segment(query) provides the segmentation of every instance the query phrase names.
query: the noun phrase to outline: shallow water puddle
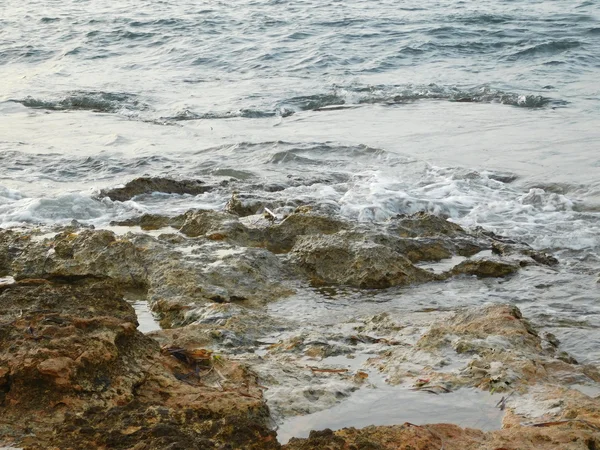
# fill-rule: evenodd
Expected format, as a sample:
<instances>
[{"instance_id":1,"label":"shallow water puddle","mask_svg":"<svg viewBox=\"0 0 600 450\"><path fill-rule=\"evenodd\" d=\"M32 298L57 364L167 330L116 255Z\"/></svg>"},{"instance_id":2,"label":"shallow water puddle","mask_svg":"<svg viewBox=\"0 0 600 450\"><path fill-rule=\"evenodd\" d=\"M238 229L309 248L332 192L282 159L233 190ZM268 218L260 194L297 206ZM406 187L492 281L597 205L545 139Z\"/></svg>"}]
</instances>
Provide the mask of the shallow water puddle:
<instances>
[{"instance_id":1,"label":"shallow water puddle","mask_svg":"<svg viewBox=\"0 0 600 450\"><path fill-rule=\"evenodd\" d=\"M161 328L159 324L154 315L150 309L147 301L143 300L127 300L133 307L135 311L138 321L138 330L143 333L147 333L153 331L160 330Z\"/></svg>"},{"instance_id":2,"label":"shallow water puddle","mask_svg":"<svg viewBox=\"0 0 600 450\"><path fill-rule=\"evenodd\" d=\"M596 398L600 397L600 387L581 384L574 384L569 386L570 388L575 389L591 398Z\"/></svg>"},{"instance_id":3,"label":"shallow water puddle","mask_svg":"<svg viewBox=\"0 0 600 450\"><path fill-rule=\"evenodd\" d=\"M453 423L463 427L469 427L490 430L501 428L503 412L495 406L503 396L466 388L445 394L433 394L421 391L413 391L408 387L383 385L376 387L366 387L359 390L347 400L327 410L304 416L298 416L287 419L277 430L278 440L282 443L287 443L291 437L308 437L310 430L319 430L327 428L336 429L347 427L355 427L359 428L371 425L394 425L410 422L416 424L439 423Z\"/></svg>"},{"instance_id":4,"label":"shallow water puddle","mask_svg":"<svg viewBox=\"0 0 600 450\"><path fill-rule=\"evenodd\" d=\"M8 276L4 277L0 277L0 286L5 286L13 284L16 282L14 278L11 276Z\"/></svg>"},{"instance_id":5,"label":"shallow water puddle","mask_svg":"<svg viewBox=\"0 0 600 450\"><path fill-rule=\"evenodd\" d=\"M424 262L416 264L416 266L422 269L429 270L435 273L439 274L450 270L457 265L462 262L468 259L468 258L461 256L451 256L453 257L443 259L439 261L431 262Z\"/></svg>"}]
</instances>

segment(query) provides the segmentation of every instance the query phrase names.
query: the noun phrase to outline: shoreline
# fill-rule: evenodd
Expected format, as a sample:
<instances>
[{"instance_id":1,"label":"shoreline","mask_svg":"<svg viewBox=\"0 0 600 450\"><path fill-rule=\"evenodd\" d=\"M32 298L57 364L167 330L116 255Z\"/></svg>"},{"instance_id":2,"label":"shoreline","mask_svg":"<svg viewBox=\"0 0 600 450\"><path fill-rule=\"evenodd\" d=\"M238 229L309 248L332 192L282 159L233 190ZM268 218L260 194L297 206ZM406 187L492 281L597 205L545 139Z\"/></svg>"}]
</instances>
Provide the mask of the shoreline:
<instances>
[{"instance_id":1,"label":"shoreline","mask_svg":"<svg viewBox=\"0 0 600 450\"><path fill-rule=\"evenodd\" d=\"M142 216L118 227L140 227L151 233L118 233L73 225L56 230L0 230L0 296L3 302L3 335L0 443L34 448L167 448L167 444L195 448L280 448L274 427L281 427L285 449L340 448L368 443L376 448L439 448L498 448L506 444L529 448L587 448L599 440L600 378L596 365L580 364L564 350L554 334L537 331L516 306L499 302L465 307L428 307L400 313L387 303L368 303L383 294L399 300L411 290L442 289L446 283L464 283L472 286L501 285L525 271L555 272L561 261L522 243L481 230L467 230L440 217L419 213L368 226L302 206L284 218L254 210L234 195L225 211L192 210L178 217ZM144 301L163 327L144 334L137 330L139 320L129 301ZM482 413L480 401L497 422L485 432L450 424ZM312 429L370 424L371 417L379 426L307 433ZM404 402L416 409L413 415L389 415ZM385 404L377 414L363 414L363 402L370 406ZM446 413L428 415L427 408L443 409L447 401ZM424 424L439 417L448 424ZM543 439L547 447L531 446Z\"/></svg>"}]
</instances>

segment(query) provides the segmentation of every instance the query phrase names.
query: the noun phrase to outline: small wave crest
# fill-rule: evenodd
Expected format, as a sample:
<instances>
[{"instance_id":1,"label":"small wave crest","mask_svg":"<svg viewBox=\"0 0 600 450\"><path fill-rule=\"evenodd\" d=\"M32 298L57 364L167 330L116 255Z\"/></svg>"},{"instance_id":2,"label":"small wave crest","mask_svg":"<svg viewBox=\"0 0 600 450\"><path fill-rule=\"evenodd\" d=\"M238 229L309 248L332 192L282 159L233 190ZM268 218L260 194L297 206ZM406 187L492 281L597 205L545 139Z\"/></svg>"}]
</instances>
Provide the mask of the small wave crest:
<instances>
[{"instance_id":1,"label":"small wave crest","mask_svg":"<svg viewBox=\"0 0 600 450\"><path fill-rule=\"evenodd\" d=\"M19 103L26 107L37 109L64 111L75 110L73 111L82 110L105 113L123 113L144 110L149 107L140 100L136 95L127 93L115 93L99 91L74 91L61 98L55 99L45 99L35 98L30 96L23 99L14 99L13 102Z\"/></svg>"},{"instance_id":2,"label":"small wave crest","mask_svg":"<svg viewBox=\"0 0 600 450\"><path fill-rule=\"evenodd\" d=\"M236 111L218 112L197 113L188 109L185 109L172 115L160 117L158 121L167 123L172 122L195 120L212 120L238 118L267 118L277 116L276 112L256 110L254 109L241 109Z\"/></svg>"},{"instance_id":3,"label":"small wave crest","mask_svg":"<svg viewBox=\"0 0 600 450\"><path fill-rule=\"evenodd\" d=\"M582 43L578 41L568 40L557 40L534 45L514 53L506 58L510 61L514 61L525 58L524 59L541 56L552 56L558 54L580 47Z\"/></svg>"},{"instance_id":4,"label":"small wave crest","mask_svg":"<svg viewBox=\"0 0 600 450\"><path fill-rule=\"evenodd\" d=\"M580 201L565 195L538 188L531 188L524 191L519 186L505 182L505 175L486 171L479 172L456 168L429 167L418 175L418 180L398 177L393 171L381 169L356 174L354 181L337 200L341 214L363 221L384 221L399 214L409 214L420 211L449 217L455 222L468 228L483 227L488 230L504 235L512 236L541 249L566 249L579 250L600 248L598 219L600 214L586 211L582 214L577 207Z\"/></svg>"},{"instance_id":5,"label":"small wave crest","mask_svg":"<svg viewBox=\"0 0 600 450\"><path fill-rule=\"evenodd\" d=\"M493 103L528 108L538 108L550 105L565 105L564 101L552 99L541 95L507 92L486 86L464 89L456 87L448 87L435 84L422 86L374 86L365 92L364 88L360 90L353 89L348 92L356 95L358 103L367 103L400 104L423 100L443 100L464 103Z\"/></svg>"},{"instance_id":6,"label":"small wave crest","mask_svg":"<svg viewBox=\"0 0 600 450\"><path fill-rule=\"evenodd\" d=\"M445 101L461 103L486 103L506 105L525 108L542 108L548 106L565 106L567 102L542 95L534 94L507 92L486 86L470 88L463 88L442 86L435 84L427 85L336 86L329 92L317 94L295 96L276 102L274 106L262 108L242 108L236 111L214 112L196 112L190 109L184 109L172 115L159 117L158 123L167 123L194 120L209 120L239 118L247 118L256 119L278 117L287 117L303 111L329 111L355 107L372 104L393 105L431 100Z\"/></svg>"},{"instance_id":7,"label":"small wave crest","mask_svg":"<svg viewBox=\"0 0 600 450\"><path fill-rule=\"evenodd\" d=\"M143 171L164 173L169 170L178 171L177 162L164 156L155 155L130 158L112 155L76 156L72 155L66 156L61 154L51 153L32 154L27 152L9 151L0 152L0 161L1 165L0 174L11 178L16 176L19 180L35 182L41 179L59 182L95 182L129 174L136 174ZM4 192L0 190L0 197Z\"/></svg>"},{"instance_id":8,"label":"small wave crest","mask_svg":"<svg viewBox=\"0 0 600 450\"><path fill-rule=\"evenodd\" d=\"M97 200L90 195L75 192L61 194L54 197L40 197L36 198L24 196L14 190L9 198L3 197L3 190L7 189L0 187L0 223L4 227L11 227L35 224L47 225L52 224L66 224L74 220L93 225L97 223L102 224L106 223L110 217L130 216L134 212L138 214L145 212L135 202L113 202L108 199Z\"/></svg>"}]
</instances>

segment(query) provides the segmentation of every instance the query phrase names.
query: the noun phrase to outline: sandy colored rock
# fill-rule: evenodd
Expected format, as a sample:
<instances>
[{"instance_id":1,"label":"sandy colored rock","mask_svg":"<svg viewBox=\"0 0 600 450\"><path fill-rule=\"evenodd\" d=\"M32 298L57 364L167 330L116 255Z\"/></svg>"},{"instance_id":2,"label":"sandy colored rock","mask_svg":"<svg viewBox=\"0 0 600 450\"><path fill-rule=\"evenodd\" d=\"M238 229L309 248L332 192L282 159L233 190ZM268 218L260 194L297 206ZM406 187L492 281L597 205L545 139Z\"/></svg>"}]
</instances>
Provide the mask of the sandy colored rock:
<instances>
[{"instance_id":1,"label":"sandy colored rock","mask_svg":"<svg viewBox=\"0 0 600 450\"><path fill-rule=\"evenodd\" d=\"M66 280L87 279L110 279L123 285L136 286L145 286L147 277L147 270L138 249L130 240L117 237L113 232L104 230L84 230L77 233L67 231L58 234L50 240L31 240L17 250L11 267L11 271L17 279L34 278L61 279Z\"/></svg>"},{"instance_id":2,"label":"sandy colored rock","mask_svg":"<svg viewBox=\"0 0 600 450\"><path fill-rule=\"evenodd\" d=\"M305 236L298 238L290 254L292 263L296 265L307 273L313 283L318 284L340 284L365 288L384 288L434 280L436 275L416 267L405 257L387 247L368 241L355 241L347 237L345 231L331 235Z\"/></svg>"},{"instance_id":3,"label":"sandy colored rock","mask_svg":"<svg viewBox=\"0 0 600 450\"><path fill-rule=\"evenodd\" d=\"M104 448L109 449L220 448L224 445L251 449L278 448L274 435L268 428L269 415L254 375L238 364L219 357L217 370L198 368L161 349L155 341L137 331L135 313L110 284L104 283L76 286L47 283L32 285L17 283L0 292L1 315L0 324L0 443L35 449Z\"/></svg>"},{"instance_id":4,"label":"sandy colored rock","mask_svg":"<svg viewBox=\"0 0 600 450\"><path fill-rule=\"evenodd\" d=\"M255 304L262 304L291 294L293 290L278 281L287 277L289 271L273 253L261 248L238 247L227 242L202 238L191 240L181 236L177 239L162 238L158 239L144 234L128 234L120 237L108 230L81 230L77 232L66 231L45 239L39 239L16 233L10 238L14 240L9 260L7 271L17 279L36 278L59 281L74 282L80 280L108 280L122 287L145 291L155 311L165 316L164 326L181 325L185 311L206 303L219 302L243 302Z\"/></svg>"},{"instance_id":5,"label":"sandy colored rock","mask_svg":"<svg viewBox=\"0 0 600 450\"><path fill-rule=\"evenodd\" d=\"M233 239L240 239L247 234L247 230L239 221L238 217L228 213L209 210L199 210L195 211L188 211L181 217L183 221L180 231L188 237L211 236L214 240Z\"/></svg>"},{"instance_id":6,"label":"sandy colored rock","mask_svg":"<svg viewBox=\"0 0 600 450\"><path fill-rule=\"evenodd\" d=\"M514 273L519 270L519 265L514 263L491 259L477 259L464 261L454 267L451 271L451 275L458 275L462 274L469 275L474 275L481 278L494 277L504 277Z\"/></svg>"},{"instance_id":7,"label":"sandy colored rock","mask_svg":"<svg viewBox=\"0 0 600 450\"><path fill-rule=\"evenodd\" d=\"M452 317L436 322L411 348L401 347L389 351L381 368L395 384L409 378L429 380L428 385L442 385L451 390L465 386L476 387L497 392L516 392L525 393L532 386L540 384L554 384L563 385L600 381L600 374L594 366L580 365L564 359L560 350L542 338L514 305L493 305L477 308L469 308L456 313ZM449 371L443 369L449 357L462 360L462 367ZM420 363L421 369L416 370L415 362Z\"/></svg>"},{"instance_id":8,"label":"sandy colored rock","mask_svg":"<svg viewBox=\"0 0 600 450\"><path fill-rule=\"evenodd\" d=\"M279 253L290 251L294 245L299 236L312 235L328 235L333 234L345 229L349 228L349 224L342 221L327 216L308 213L295 213L288 216L281 222L272 226L267 230L266 243L266 248L274 252Z\"/></svg>"},{"instance_id":9,"label":"sandy colored rock","mask_svg":"<svg viewBox=\"0 0 600 450\"><path fill-rule=\"evenodd\" d=\"M423 212L419 212L414 214L399 216L391 220L392 228L402 237L410 237L414 238L419 237L446 236L450 237L464 235L466 234L465 230L455 223L448 221L448 218L434 215Z\"/></svg>"}]
</instances>

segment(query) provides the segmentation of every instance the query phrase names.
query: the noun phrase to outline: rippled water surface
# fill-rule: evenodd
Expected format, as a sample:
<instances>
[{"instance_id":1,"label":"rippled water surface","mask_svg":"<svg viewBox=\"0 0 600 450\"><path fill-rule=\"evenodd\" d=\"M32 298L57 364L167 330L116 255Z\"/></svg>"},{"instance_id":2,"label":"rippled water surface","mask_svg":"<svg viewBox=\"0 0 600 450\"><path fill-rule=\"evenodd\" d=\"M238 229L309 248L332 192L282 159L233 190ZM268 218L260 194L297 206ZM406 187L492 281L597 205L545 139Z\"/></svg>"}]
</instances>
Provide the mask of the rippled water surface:
<instances>
[{"instance_id":1,"label":"rippled water surface","mask_svg":"<svg viewBox=\"0 0 600 450\"><path fill-rule=\"evenodd\" d=\"M222 208L231 190L218 190L194 197L154 194L119 203L99 196L99 191L144 174L202 179L209 183L232 183L239 191L258 193L281 206L276 213L289 211L288 199L318 204L330 212L361 221L383 221L394 215L425 210L446 216L466 227L483 226L554 254L561 263L556 269L528 268L512 279L475 284L460 280L378 295L370 304L361 296L342 296L333 302L315 295L287 300L271 307L271 312L321 327L334 310L339 320L367 310L413 311L422 308L448 308L496 301L517 303L536 324L552 331L561 339L563 347L583 362L600 363L600 137L600 7L597 1L375 1L245 0L236 1L80 0L52 1L21 0L0 2L0 227L78 222L100 226L147 212L175 215L193 207Z\"/></svg>"}]
</instances>

